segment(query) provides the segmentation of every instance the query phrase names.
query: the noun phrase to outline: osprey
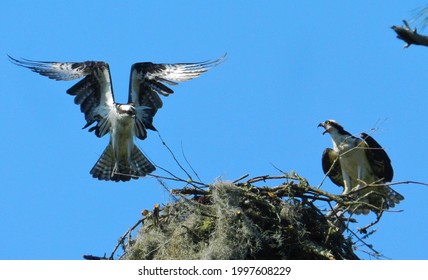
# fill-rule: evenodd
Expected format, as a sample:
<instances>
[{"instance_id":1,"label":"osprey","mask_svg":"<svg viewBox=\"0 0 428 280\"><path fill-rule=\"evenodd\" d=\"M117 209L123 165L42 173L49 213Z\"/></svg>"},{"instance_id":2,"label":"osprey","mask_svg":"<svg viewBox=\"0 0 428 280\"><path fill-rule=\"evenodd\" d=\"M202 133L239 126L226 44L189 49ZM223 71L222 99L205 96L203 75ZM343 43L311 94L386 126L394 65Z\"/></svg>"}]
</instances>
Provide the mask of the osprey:
<instances>
[{"instance_id":1,"label":"osprey","mask_svg":"<svg viewBox=\"0 0 428 280\"><path fill-rule=\"evenodd\" d=\"M393 207L405 198L388 186L382 185L393 180L393 170L390 159L385 151L372 137L365 133L361 133L359 138L352 135L334 120L328 120L319 124L318 127L322 127L326 130L322 134L329 133L332 138L333 144L333 149L326 148L322 157L322 167L324 172L331 180L335 184L344 188L343 194L350 194L360 201L371 205L367 207L361 206L351 207L350 212L357 214L368 214L370 210L378 213Z\"/></svg>"},{"instance_id":2,"label":"osprey","mask_svg":"<svg viewBox=\"0 0 428 280\"><path fill-rule=\"evenodd\" d=\"M86 124L83 129L90 127L89 132L93 131L98 138L110 133L110 142L90 172L94 178L101 180L124 181L145 176L156 169L153 165L134 143L134 135L143 141L147 136L147 129L156 130L152 122L157 110L161 108L163 103L159 95L168 96L174 92L167 85L176 85L180 82L187 81L197 77L223 61L224 56L216 60L196 63L157 64L149 62L134 63L131 68L128 100L127 104L116 103L114 97L109 67L106 62L98 61L72 62L50 62L26 60L19 60L9 56L11 62L19 66L25 67L41 75L46 76L51 79L65 81L84 78L68 89L67 93L73 96L75 104L80 105L81 112L85 115Z\"/></svg>"}]
</instances>

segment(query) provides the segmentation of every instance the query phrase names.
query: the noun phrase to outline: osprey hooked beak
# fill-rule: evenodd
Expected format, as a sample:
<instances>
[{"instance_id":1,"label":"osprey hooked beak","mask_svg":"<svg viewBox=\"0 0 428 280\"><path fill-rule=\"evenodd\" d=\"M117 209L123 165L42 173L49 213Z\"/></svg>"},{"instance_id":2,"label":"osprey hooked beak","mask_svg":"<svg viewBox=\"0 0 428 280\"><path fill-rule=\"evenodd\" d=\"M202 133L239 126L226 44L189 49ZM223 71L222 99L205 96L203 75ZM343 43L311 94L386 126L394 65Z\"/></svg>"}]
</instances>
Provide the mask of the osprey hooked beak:
<instances>
[{"instance_id":1,"label":"osprey hooked beak","mask_svg":"<svg viewBox=\"0 0 428 280\"><path fill-rule=\"evenodd\" d=\"M323 133L322 132L323 135L328 132L326 123L324 122L320 123L319 123L317 127L323 127L325 129Z\"/></svg>"}]
</instances>

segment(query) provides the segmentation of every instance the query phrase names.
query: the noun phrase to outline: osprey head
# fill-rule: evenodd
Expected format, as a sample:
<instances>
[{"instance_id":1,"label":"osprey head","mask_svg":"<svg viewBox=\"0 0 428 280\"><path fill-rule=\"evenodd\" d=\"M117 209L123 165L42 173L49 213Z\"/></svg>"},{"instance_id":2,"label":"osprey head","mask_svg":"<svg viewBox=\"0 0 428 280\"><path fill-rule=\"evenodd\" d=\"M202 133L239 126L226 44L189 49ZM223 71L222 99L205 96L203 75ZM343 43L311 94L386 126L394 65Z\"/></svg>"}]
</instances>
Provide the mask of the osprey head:
<instances>
[{"instance_id":1,"label":"osprey head","mask_svg":"<svg viewBox=\"0 0 428 280\"><path fill-rule=\"evenodd\" d=\"M116 104L116 108L118 113L121 114L126 114L130 116L135 116L136 112L135 107L133 103L128 103L130 104Z\"/></svg>"},{"instance_id":2,"label":"osprey head","mask_svg":"<svg viewBox=\"0 0 428 280\"><path fill-rule=\"evenodd\" d=\"M326 120L318 125L318 127L322 127L326 130L323 132L323 136L326 133L330 133L334 131L336 131L342 134L346 134L343 132L345 132L344 128L334 120Z\"/></svg>"}]
</instances>

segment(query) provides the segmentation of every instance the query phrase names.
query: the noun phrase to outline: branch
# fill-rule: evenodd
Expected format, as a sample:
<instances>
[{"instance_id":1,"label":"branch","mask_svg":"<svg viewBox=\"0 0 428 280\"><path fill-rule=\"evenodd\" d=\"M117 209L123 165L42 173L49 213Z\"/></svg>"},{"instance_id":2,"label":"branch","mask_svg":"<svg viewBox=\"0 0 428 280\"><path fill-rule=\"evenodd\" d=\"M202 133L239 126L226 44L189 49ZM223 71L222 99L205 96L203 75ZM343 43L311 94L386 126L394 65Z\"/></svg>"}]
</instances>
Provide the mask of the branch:
<instances>
[{"instance_id":1,"label":"branch","mask_svg":"<svg viewBox=\"0 0 428 280\"><path fill-rule=\"evenodd\" d=\"M248 173L244 175L233 181L231 182L235 184L236 183L244 179L250 175Z\"/></svg>"},{"instance_id":2,"label":"branch","mask_svg":"<svg viewBox=\"0 0 428 280\"><path fill-rule=\"evenodd\" d=\"M202 181L199 176L198 174L188 160L184 152L183 146L182 142L181 145L182 155L184 159L195 175L198 179L200 181Z\"/></svg>"},{"instance_id":3,"label":"branch","mask_svg":"<svg viewBox=\"0 0 428 280\"><path fill-rule=\"evenodd\" d=\"M121 236L117 244L113 250L109 258L109 260L113 260L114 259L114 255L120 246L121 245L122 245L124 241L129 235L138 225L143 223L146 218L147 217L143 217L143 218L139 220L129 229Z\"/></svg>"},{"instance_id":4,"label":"branch","mask_svg":"<svg viewBox=\"0 0 428 280\"><path fill-rule=\"evenodd\" d=\"M258 176L248 180L247 183L249 184L261 181L264 181L274 179L284 179L299 180L300 178L296 176L291 176L287 174L283 174L285 175L274 176L268 175Z\"/></svg>"},{"instance_id":5,"label":"branch","mask_svg":"<svg viewBox=\"0 0 428 280\"><path fill-rule=\"evenodd\" d=\"M173 195L179 194L184 195L209 195L210 193L211 192L199 189L188 188L184 187L186 188L178 189L173 189L169 192Z\"/></svg>"},{"instance_id":6,"label":"branch","mask_svg":"<svg viewBox=\"0 0 428 280\"><path fill-rule=\"evenodd\" d=\"M173 174L165 169L161 168L162 167L156 166L159 168L170 174L170 175L174 177L169 177L153 174L148 174L147 176L155 178L159 180L163 180L161 179L167 180L181 182L185 183L192 186L197 189L200 189L204 187L205 187L209 186L201 182L195 181L190 178L186 180L186 179L179 178L179 177Z\"/></svg>"},{"instance_id":7,"label":"branch","mask_svg":"<svg viewBox=\"0 0 428 280\"><path fill-rule=\"evenodd\" d=\"M411 44L418 45L428 46L428 36L426 36L418 34L416 28L412 30L406 20L402 20L405 26L404 27L394 26L390 27L397 33L397 38L406 42L406 45L404 45L404 48L408 48Z\"/></svg>"},{"instance_id":8,"label":"branch","mask_svg":"<svg viewBox=\"0 0 428 280\"><path fill-rule=\"evenodd\" d=\"M105 255L102 257L95 256L91 255L83 255L83 258L86 260L108 260Z\"/></svg>"},{"instance_id":9,"label":"branch","mask_svg":"<svg viewBox=\"0 0 428 280\"><path fill-rule=\"evenodd\" d=\"M394 185L405 184L415 184L419 185L428 186L428 183L426 183L415 181L403 181L399 182L389 183L382 184L378 184L381 185L390 186Z\"/></svg>"},{"instance_id":10,"label":"branch","mask_svg":"<svg viewBox=\"0 0 428 280\"><path fill-rule=\"evenodd\" d=\"M160 139L162 143L170 153L174 160L180 168L188 177L189 178L193 181L192 177L191 176L184 168L178 160L173 152L166 143L163 139L159 131L157 131L159 139Z\"/></svg>"}]
</instances>

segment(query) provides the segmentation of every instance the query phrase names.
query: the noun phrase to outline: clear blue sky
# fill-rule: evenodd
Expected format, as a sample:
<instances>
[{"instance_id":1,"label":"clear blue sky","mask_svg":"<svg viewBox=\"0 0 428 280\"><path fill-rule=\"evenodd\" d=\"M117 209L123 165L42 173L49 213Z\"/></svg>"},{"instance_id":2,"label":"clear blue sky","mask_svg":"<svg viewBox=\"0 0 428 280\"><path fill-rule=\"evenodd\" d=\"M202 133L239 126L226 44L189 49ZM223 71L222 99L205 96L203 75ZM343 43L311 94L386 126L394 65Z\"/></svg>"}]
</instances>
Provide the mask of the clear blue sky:
<instances>
[{"instance_id":1,"label":"clear blue sky","mask_svg":"<svg viewBox=\"0 0 428 280\"><path fill-rule=\"evenodd\" d=\"M140 218L140 211L170 200L168 193L151 177L124 183L97 181L90 176L89 171L107 145L108 137L100 139L80 128L86 123L79 109L65 92L74 82L56 82L11 64L5 55L38 60L67 61L102 60L110 64L116 101L124 103L127 99L130 65L136 62L193 62L216 58L228 52L227 62L194 80L174 87L175 94L167 98L154 121L162 136L183 164L182 147L187 158L204 182L211 183L218 179L233 180L249 172L250 176L279 174L272 164L285 171L294 170L317 186L322 179L321 155L325 147L331 147L331 139L316 125L327 119L335 119L353 134L376 129L373 135L388 151L395 170L394 182L410 180L428 182L427 72L428 48L413 46L406 50L389 27L413 16L413 9L424 6L424 1L228 1L117 1L35 1L2 0L0 4L1 34L0 59L2 138L3 149L0 164L0 259L81 259L82 254L109 255L121 235ZM406 197L396 209L401 213L386 213L376 227L378 231L367 241L387 257L394 259L427 259L428 211L425 207L428 188L418 185L399 185L394 188ZM186 179L156 134L150 131L148 139L137 143L155 163ZM321 188L336 193L342 191L327 180ZM372 219L362 219L359 227ZM358 253L363 258L370 258L365 253ZM172 187L182 186L167 182Z\"/></svg>"}]
</instances>

